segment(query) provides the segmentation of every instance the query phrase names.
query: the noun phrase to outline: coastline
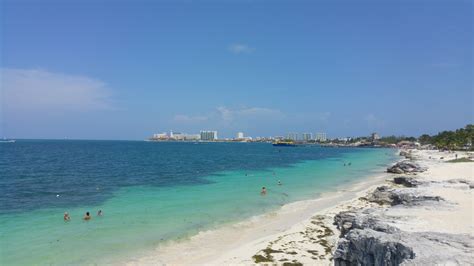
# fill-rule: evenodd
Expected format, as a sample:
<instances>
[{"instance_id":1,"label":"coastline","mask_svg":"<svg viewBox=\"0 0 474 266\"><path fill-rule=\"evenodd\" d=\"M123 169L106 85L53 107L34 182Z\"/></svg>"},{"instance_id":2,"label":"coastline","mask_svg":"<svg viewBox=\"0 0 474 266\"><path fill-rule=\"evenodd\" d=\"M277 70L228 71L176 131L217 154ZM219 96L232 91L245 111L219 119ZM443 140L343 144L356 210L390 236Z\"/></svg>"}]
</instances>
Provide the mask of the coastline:
<instances>
[{"instance_id":1,"label":"coastline","mask_svg":"<svg viewBox=\"0 0 474 266\"><path fill-rule=\"evenodd\" d=\"M385 168L377 167L374 172L358 181L351 181L346 184L339 185L334 191L321 193L317 198L302 200L286 204L273 211L249 218L243 221L227 224L214 229L203 231L185 240L171 241L161 245L146 255L138 258L133 258L122 263L126 265L141 265L158 264L177 265L200 264L214 265L223 264L256 264L252 258L259 250L264 249L267 243L274 239L291 232L299 232L311 224L313 216L328 213L339 206L353 201L354 198L358 198L368 190L384 183L390 174L384 172Z\"/></svg>"},{"instance_id":2,"label":"coastline","mask_svg":"<svg viewBox=\"0 0 474 266\"><path fill-rule=\"evenodd\" d=\"M318 198L290 203L275 211L257 216L245 221L202 232L186 240L162 245L146 256L123 262L127 265L160 264L175 265L200 264L213 265L248 265L260 263L284 264L282 263L330 265L334 264L335 256L338 261L349 259L344 256L344 241L354 241L341 232L342 228L335 222L335 217L349 213L356 215L373 213L377 220L402 235L400 244L407 247L412 253L412 257L399 259L407 264L423 264L436 262L461 265L474 259L473 250L474 230L473 207L474 195L471 190L474 186L473 163L445 163L454 158L454 154L435 151L414 151L410 153L415 161L429 170L423 173L407 174L410 178L415 178L419 185L415 188L405 188L393 183L393 178L400 175L388 173L369 176L363 180L350 184L348 188L340 188L335 192L322 193ZM400 193L415 193L415 198L422 200L414 205L389 206L368 200L381 186ZM385 241L383 235L376 241ZM461 152L461 157L465 157L469 154ZM440 200L431 202L430 197ZM423 202L423 197L427 197L428 201ZM360 251L350 251L356 253Z\"/></svg>"}]
</instances>

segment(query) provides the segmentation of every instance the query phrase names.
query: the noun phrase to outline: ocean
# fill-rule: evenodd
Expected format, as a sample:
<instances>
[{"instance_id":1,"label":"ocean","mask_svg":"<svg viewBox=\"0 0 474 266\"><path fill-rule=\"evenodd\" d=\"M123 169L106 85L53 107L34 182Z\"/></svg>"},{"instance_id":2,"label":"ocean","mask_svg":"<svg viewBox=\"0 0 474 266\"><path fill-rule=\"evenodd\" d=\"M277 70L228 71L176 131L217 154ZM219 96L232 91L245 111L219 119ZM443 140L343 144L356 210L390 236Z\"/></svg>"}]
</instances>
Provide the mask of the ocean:
<instances>
[{"instance_id":1,"label":"ocean","mask_svg":"<svg viewBox=\"0 0 474 266\"><path fill-rule=\"evenodd\" d=\"M287 203L316 197L324 192L333 191L381 171L385 167L396 160L394 150L388 149L354 148L335 148L315 146L289 147L276 147L266 143L200 143L124 141L54 140L20 140L15 143L0 143L0 227L0 265L28 265L101 264L121 262L134 257L139 257L167 241L181 241L201 231L244 220L256 215L275 210ZM89 222L81 219L88 210L93 217ZM63 212L69 212L72 221L63 222ZM264 197L259 193L264 185L268 190ZM97 216L98 209L103 211L103 216Z\"/></svg>"}]
</instances>

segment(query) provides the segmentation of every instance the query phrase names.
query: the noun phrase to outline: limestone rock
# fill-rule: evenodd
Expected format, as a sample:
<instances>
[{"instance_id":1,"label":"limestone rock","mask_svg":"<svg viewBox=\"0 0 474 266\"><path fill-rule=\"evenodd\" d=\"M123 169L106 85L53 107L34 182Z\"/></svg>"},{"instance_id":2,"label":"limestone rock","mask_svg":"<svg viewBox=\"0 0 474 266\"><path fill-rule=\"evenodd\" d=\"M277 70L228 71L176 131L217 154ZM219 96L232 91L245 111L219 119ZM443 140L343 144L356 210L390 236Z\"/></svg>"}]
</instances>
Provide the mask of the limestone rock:
<instances>
[{"instance_id":1,"label":"limestone rock","mask_svg":"<svg viewBox=\"0 0 474 266\"><path fill-rule=\"evenodd\" d=\"M426 168L422 167L415 163L407 161L401 161L403 162L399 162L392 166L388 168L387 167L387 172L392 173L400 174L407 173L416 173L423 172L427 170Z\"/></svg>"}]
</instances>

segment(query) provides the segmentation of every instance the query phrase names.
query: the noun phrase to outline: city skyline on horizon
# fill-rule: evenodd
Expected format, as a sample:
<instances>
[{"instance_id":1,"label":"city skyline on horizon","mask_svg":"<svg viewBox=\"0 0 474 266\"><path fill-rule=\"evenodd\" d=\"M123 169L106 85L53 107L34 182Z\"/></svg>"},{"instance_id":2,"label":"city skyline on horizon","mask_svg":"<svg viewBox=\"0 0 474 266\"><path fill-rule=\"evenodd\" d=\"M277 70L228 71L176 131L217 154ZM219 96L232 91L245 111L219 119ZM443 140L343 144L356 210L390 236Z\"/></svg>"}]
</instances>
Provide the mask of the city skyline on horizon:
<instances>
[{"instance_id":1,"label":"city skyline on horizon","mask_svg":"<svg viewBox=\"0 0 474 266\"><path fill-rule=\"evenodd\" d=\"M178 128L183 132L197 132L203 128L214 128L223 136L231 136L240 131L256 136L284 135L291 131L316 133L322 131L334 137L361 136L377 132L381 135L416 136L461 128L473 122L473 44L472 5L462 0L432 2L418 1L386 1L379 3L364 0L357 3L342 1L327 2L283 1L268 3L264 1L202 2L175 2L123 1L114 4L107 1L85 2L73 0L66 3L55 1L17 1L7 0L2 2L0 87L0 137L39 139L122 139L139 140L164 129Z\"/></svg>"}]
</instances>

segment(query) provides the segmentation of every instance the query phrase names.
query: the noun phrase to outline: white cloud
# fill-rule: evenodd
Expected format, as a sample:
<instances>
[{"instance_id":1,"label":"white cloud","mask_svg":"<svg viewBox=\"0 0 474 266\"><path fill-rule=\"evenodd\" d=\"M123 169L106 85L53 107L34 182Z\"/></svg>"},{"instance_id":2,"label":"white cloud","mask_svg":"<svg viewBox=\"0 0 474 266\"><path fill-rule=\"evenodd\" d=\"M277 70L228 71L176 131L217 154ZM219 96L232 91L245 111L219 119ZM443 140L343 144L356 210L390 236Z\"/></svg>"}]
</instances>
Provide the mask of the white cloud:
<instances>
[{"instance_id":1,"label":"white cloud","mask_svg":"<svg viewBox=\"0 0 474 266\"><path fill-rule=\"evenodd\" d=\"M233 44L231 44L228 48L230 52L237 54L250 53L254 52L256 49L245 44L237 43Z\"/></svg>"},{"instance_id":2,"label":"white cloud","mask_svg":"<svg viewBox=\"0 0 474 266\"><path fill-rule=\"evenodd\" d=\"M99 80L83 76L78 76L51 72L38 69L1 69L1 89L3 94L2 105L4 105L5 113L9 115L19 115L38 114L38 112L47 112L54 111L61 112L98 110L111 109L110 98L110 90L105 83Z\"/></svg>"}]
</instances>

